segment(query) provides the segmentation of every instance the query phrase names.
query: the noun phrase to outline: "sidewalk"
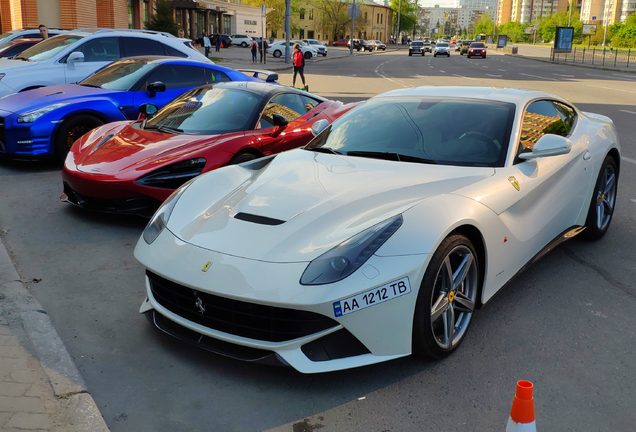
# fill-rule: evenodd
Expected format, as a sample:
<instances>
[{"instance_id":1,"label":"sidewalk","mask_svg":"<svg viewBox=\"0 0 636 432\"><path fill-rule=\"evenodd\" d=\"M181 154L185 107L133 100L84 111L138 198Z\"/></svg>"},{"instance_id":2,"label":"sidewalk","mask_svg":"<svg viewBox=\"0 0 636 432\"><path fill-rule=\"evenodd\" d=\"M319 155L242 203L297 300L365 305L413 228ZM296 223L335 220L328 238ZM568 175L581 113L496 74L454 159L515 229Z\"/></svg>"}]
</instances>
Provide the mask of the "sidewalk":
<instances>
[{"instance_id":1,"label":"sidewalk","mask_svg":"<svg viewBox=\"0 0 636 432\"><path fill-rule=\"evenodd\" d=\"M616 67L606 65L574 63L575 62L556 61L552 61L550 57L551 53L551 46L519 44L512 44L508 46L516 46L518 49L518 54L504 54L506 55L515 56L542 62L554 64L567 65L581 67L591 69L596 69L620 72L629 73L636 73L636 64L634 68ZM497 52L502 52L501 50L497 50Z\"/></svg>"},{"instance_id":2,"label":"sidewalk","mask_svg":"<svg viewBox=\"0 0 636 432\"><path fill-rule=\"evenodd\" d=\"M279 58L275 58L270 53L266 57L266 63L253 63L251 59L251 52L249 48L245 48L238 46L233 46L229 48L222 48L217 53L213 48L210 53L210 58L217 64L221 66L237 69L262 69L272 71L278 71L291 70L294 66L290 63L286 65L284 55ZM306 60L310 63L346 58L350 56L348 48L328 46L328 55L324 57L320 55L314 59ZM354 50L353 57L372 55L395 51L395 46L387 46L386 51L358 52ZM203 54L205 49L201 48L198 50Z\"/></svg>"},{"instance_id":3,"label":"sidewalk","mask_svg":"<svg viewBox=\"0 0 636 432\"><path fill-rule=\"evenodd\" d=\"M39 303L27 290L17 273L3 244L0 240L0 432L26 431L77 432L108 432L107 427L92 397L87 391L84 383L66 348L53 327L48 316Z\"/></svg>"}]
</instances>

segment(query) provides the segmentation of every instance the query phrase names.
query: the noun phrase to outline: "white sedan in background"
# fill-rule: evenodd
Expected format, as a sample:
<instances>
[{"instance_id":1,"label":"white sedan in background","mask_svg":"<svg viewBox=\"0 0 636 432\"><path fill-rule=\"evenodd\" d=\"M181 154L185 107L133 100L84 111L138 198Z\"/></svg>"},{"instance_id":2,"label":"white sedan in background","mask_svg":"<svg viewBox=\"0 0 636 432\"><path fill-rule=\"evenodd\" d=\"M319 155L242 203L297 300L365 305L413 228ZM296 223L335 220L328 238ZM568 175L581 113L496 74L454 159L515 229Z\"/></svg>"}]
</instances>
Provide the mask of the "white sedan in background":
<instances>
[{"instance_id":1,"label":"white sedan in background","mask_svg":"<svg viewBox=\"0 0 636 432\"><path fill-rule=\"evenodd\" d=\"M363 366L413 354L438 359L453 353L464 339L475 312L514 276L559 243L580 234L596 241L607 232L615 209L620 162L620 149L614 124L606 116L582 112L559 96L536 91L471 87L422 87L392 91L367 100L328 126L322 119L311 129L318 136L304 148L216 170L190 181L168 198L149 223L135 249L135 256L146 269L147 298L139 309L161 330L208 350L244 360L286 364L306 374ZM479 120L455 122L459 118Z\"/></svg>"},{"instance_id":2,"label":"white sedan in background","mask_svg":"<svg viewBox=\"0 0 636 432\"><path fill-rule=\"evenodd\" d=\"M450 47L449 43L445 42L440 42L438 43L437 43L433 51L434 57L436 57L439 55L445 55L450 58Z\"/></svg>"},{"instance_id":3,"label":"white sedan in background","mask_svg":"<svg viewBox=\"0 0 636 432\"><path fill-rule=\"evenodd\" d=\"M285 55L285 51L286 41L280 41L278 42L274 42L267 51L270 54L277 58ZM305 43L301 44L301 51L306 59L316 58L318 51ZM290 41L289 45L290 55L293 55L293 47L295 43L298 43L298 41Z\"/></svg>"},{"instance_id":4,"label":"white sedan in background","mask_svg":"<svg viewBox=\"0 0 636 432\"><path fill-rule=\"evenodd\" d=\"M313 39L303 39L302 42L307 45L317 50L318 51L318 55L323 55L321 56L326 57L328 53L328 48L317 40Z\"/></svg>"}]
</instances>

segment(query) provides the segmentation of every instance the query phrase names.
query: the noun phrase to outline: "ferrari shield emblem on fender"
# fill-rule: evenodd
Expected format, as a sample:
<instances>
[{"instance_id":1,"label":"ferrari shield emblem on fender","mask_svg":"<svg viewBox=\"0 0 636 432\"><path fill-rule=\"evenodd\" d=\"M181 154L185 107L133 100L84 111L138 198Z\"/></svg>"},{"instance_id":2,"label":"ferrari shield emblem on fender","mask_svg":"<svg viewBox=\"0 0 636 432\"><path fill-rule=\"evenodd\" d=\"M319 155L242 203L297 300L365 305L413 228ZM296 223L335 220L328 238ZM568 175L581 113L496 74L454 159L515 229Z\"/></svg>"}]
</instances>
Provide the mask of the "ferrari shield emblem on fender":
<instances>
[{"instance_id":1,"label":"ferrari shield emblem on fender","mask_svg":"<svg viewBox=\"0 0 636 432\"><path fill-rule=\"evenodd\" d=\"M514 176L510 176L512 177L508 177L508 180L514 188L518 191L520 190L520 186L518 181L517 180Z\"/></svg>"},{"instance_id":2,"label":"ferrari shield emblem on fender","mask_svg":"<svg viewBox=\"0 0 636 432\"><path fill-rule=\"evenodd\" d=\"M210 267L212 264L211 262L207 262L203 267L202 270L203 272L207 272Z\"/></svg>"}]
</instances>

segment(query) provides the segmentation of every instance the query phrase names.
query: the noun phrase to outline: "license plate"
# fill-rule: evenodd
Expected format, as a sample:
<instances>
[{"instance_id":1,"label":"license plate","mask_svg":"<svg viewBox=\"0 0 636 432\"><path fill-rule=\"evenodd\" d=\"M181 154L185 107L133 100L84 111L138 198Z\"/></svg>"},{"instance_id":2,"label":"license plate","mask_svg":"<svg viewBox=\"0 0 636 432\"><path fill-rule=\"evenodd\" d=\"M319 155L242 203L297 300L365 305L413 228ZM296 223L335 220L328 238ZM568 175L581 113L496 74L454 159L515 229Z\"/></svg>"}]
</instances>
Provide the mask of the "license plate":
<instances>
[{"instance_id":1,"label":"license plate","mask_svg":"<svg viewBox=\"0 0 636 432\"><path fill-rule=\"evenodd\" d=\"M379 304L404 295L409 294L411 290L408 277L405 277L398 280L388 283L384 285L342 300L333 303L334 313L336 317L338 317Z\"/></svg>"}]
</instances>

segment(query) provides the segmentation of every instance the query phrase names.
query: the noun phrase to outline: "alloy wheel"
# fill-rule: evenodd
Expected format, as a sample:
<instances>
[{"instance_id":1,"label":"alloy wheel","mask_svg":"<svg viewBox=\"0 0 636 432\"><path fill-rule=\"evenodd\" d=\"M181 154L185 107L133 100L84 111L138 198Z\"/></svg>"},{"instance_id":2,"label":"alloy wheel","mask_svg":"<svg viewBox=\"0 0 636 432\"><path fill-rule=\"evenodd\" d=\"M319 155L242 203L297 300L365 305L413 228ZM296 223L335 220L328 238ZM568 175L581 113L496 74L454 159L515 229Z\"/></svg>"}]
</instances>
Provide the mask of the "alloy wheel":
<instances>
[{"instance_id":1,"label":"alloy wheel","mask_svg":"<svg viewBox=\"0 0 636 432\"><path fill-rule=\"evenodd\" d=\"M604 230L610 222L614 208L616 199L616 173L614 167L608 164L605 169L602 179L596 192L596 225L599 230Z\"/></svg>"},{"instance_id":2,"label":"alloy wheel","mask_svg":"<svg viewBox=\"0 0 636 432\"><path fill-rule=\"evenodd\" d=\"M459 245L450 251L443 261L437 273L435 280L435 285L432 291L430 314L431 330L434 338L439 347L445 350L450 350L460 342L470 323L475 307L478 284L477 264L472 252L467 246Z\"/></svg>"}]
</instances>

